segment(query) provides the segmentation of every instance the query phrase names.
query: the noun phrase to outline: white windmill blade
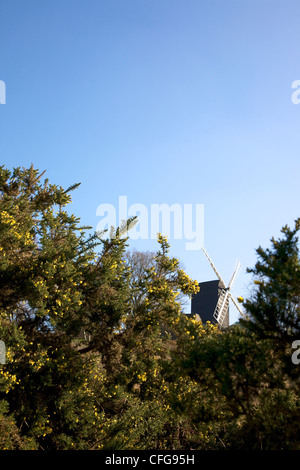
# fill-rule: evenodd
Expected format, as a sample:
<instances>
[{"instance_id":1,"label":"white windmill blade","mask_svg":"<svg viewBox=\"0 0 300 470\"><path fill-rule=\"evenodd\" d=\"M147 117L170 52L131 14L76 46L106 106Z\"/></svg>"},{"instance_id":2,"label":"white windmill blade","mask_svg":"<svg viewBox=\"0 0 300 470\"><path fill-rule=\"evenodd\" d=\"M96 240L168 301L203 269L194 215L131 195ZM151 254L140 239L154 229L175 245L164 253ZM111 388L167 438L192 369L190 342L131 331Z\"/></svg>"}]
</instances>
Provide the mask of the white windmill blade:
<instances>
[{"instance_id":1,"label":"white windmill blade","mask_svg":"<svg viewBox=\"0 0 300 470\"><path fill-rule=\"evenodd\" d=\"M222 324L225 316L226 314L226 310L224 315L222 315L226 307L229 295L229 290L223 290L219 297L215 310L213 315L215 319L216 319L218 323Z\"/></svg>"},{"instance_id":2,"label":"white windmill blade","mask_svg":"<svg viewBox=\"0 0 300 470\"><path fill-rule=\"evenodd\" d=\"M225 284L220 274L215 266L209 256L203 246L202 249L202 250L208 259L214 271L224 287L225 287Z\"/></svg>"},{"instance_id":3,"label":"white windmill blade","mask_svg":"<svg viewBox=\"0 0 300 470\"><path fill-rule=\"evenodd\" d=\"M237 276L239 273L241 266L241 264L238 260L236 263L236 266L234 270L233 274L229 283L228 287L231 288L237 277Z\"/></svg>"},{"instance_id":4,"label":"white windmill blade","mask_svg":"<svg viewBox=\"0 0 300 470\"><path fill-rule=\"evenodd\" d=\"M243 318L246 318L245 315L241 309L239 305L234 298L230 292L229 294L230 298L233 303Z\"/></svg>"}]
</instances>

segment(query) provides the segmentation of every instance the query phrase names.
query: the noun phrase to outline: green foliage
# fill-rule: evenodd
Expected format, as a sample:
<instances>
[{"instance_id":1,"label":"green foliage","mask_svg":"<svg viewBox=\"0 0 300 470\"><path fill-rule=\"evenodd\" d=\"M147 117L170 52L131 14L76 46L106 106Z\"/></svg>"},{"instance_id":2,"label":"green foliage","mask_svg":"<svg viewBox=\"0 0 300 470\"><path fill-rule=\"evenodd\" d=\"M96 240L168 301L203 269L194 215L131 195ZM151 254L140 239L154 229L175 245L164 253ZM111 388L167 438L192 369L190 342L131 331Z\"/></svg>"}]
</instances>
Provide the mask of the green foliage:
<instances>
[{"instance_id":1,"label":"green foliage","mask_svg":"<svg viewBox=\"0 0 300 470\"><path fill-rule=\"evenodd\" d=\"M246 301L245 306L249 315L249 321L242 320L242 323L249 329L256 332L259 337L276 339L282 345L286 343L290 343L300 332L299 300L300 292L300 270L299 249L297 233L300 228L300 219L296 220L294 230L286 226L282 228L283 238L279 240L271 239L272 247L265 250L261 247L257 248L258 260L253 269L248 269L248 272L254 275L254 283L256 287L253 294L253 298Z\"/></svg>"},{"instance_id":2,"label":"green foliage","mask_svg":"<svg viewBox=\"0 0 300 470\"><path fill-rule=\"evenodd\" d=\"M79 185L74 185L65 190L42 179L43 175L33 168L8 170L0 167L0 338L6 344L6 363L0 366L0 448L53 450L82 449L167 449L299 449L299 390L298 369L291 361L291 340L299 339L299 291L298 220L293 231L284 226L282 240L272 240L272 249L257 249L259 259L254 268L249 270L255 276L253 297L243 303L249 318L225 330L209 323L205 325L182 313L182 297L191 297L200 287L183 270L178 259L169 256L169 243L163 235L158 234L158 249L156 253L128 257L126 232L136 220L126 221L122 227L113 229L107 239L101 234L89 235L90 227L82 227L78 218L68 212L67 206L71 201L70 193Z\"/></svg>"}]
</instances>

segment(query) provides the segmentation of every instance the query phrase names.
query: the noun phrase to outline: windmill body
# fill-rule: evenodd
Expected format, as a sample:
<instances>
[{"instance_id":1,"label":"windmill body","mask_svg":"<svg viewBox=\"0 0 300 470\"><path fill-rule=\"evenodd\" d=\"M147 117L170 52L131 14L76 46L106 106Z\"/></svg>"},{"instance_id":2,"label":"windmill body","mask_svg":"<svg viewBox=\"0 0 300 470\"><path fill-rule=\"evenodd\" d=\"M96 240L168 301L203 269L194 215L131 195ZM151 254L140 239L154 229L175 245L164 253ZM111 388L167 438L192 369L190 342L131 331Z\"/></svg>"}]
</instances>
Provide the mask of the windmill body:
<instances>
[{"instance_id":1,"label":"windmill body","mask_svg":"<svg viewBox=\"0 0 300 470\"><path fill-rule=\"evenodd\" d=\"M192 296L191 309L191 313L193 317L197 314L199 315L203 323L209 322L214 323L218 323L214 315L219 299L222 293L222 287L219 280L212 280L200 283L199 284L200 289L198 293ZM222 310L224 318L222 324L224 327L229 326L229 303L230 302L226 301L226 307Z\"/></svg>"}]
</instances>

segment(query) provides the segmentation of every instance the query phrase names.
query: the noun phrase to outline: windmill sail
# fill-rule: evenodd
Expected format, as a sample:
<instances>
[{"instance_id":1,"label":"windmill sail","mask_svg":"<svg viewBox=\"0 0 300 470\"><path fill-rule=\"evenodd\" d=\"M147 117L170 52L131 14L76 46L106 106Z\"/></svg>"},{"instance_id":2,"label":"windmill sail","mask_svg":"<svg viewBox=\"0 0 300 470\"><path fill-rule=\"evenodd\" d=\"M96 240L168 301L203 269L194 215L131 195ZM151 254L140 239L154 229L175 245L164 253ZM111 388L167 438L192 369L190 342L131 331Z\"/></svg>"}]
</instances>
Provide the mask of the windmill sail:
<instances>
[{"instance_id":1,"label":"windmill sail","mask_svg":"<svg viewBox=\"0 0 300 470\"><path fill-rule=\"evenodd\" d=\"M223 324L225 318L228 311L229 303L229 291L224 289L222 289L213 316L219 324Z\"/></svg>"},{"instance_id":2,"label":"windmill sail","mask_svg":"<svg viewBox=\"0 0 300 470\"><path fill-rule=\"evenodd\" d=\"M229 283L229 286L227 287L231 288L237 277L239 273L241 266L240 262L238 261L237 260L236 264L232 277Z\"/></svg>"},{"instance_id":3,"label":"windmill sail","mask_svg":"<svg viewBox=\"0 0 300 470\"><path fill-rule=\"evenodd\" d=\"M239 305L231 294L230 293L230 298L233 303L235 306L237 310L238 310L242 317L246 318L245 314L244 314Z\"/></svg>"},{"instance_id":4,"label":"windmill sail","mask_svg":"<svg viewBox=\"0 0 300 470\"><path fill-rule=\"evenodd\" d=\"M223 287L225 288L225 284L221 276L211 259L204 248L204 246L202 249L204 253L208 259L213 269L220 281Z\"/></svg>"}]
</instances>

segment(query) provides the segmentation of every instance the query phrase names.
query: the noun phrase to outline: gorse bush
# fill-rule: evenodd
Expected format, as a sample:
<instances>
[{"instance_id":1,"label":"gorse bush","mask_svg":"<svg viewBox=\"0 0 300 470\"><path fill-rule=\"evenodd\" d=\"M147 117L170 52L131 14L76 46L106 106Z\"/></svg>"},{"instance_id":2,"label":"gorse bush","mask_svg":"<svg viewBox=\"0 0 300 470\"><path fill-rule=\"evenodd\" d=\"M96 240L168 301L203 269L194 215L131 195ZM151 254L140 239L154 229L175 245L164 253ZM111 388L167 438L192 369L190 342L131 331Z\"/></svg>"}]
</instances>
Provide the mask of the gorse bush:
<instances>
[{"instance_id":1,"label":"gorse bush","mask_svg":"<svg viewBox=\"0 0 300 470\"><path fill-rule=\"evenodd\" d=\"M224 331L209 322L205 325L183 314L181 300L198 292L199 286L184 272L178 259L169 255L170 247L166 238L158 233L156 253L127 255L128 237L124 232L133 220L128 221L108 237L90 233L92 227L81 227L79 218L68 212L72 192L78 185L65 189L52 184L33 168L10 170L0 167L0 338L6 344L6 362L0 366L0 449L80 450L113 449L299 449L299 385L297 379L297 368L290 360L290 348L292 339L299 339L299 261L297 239L298 221L294 230L283 228L284 239L273 242L273 251L258 249L259 260L252 272L255 278L253 297L243 302L249 317Z\"/></svg>"}]
</instances>

